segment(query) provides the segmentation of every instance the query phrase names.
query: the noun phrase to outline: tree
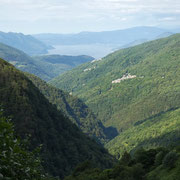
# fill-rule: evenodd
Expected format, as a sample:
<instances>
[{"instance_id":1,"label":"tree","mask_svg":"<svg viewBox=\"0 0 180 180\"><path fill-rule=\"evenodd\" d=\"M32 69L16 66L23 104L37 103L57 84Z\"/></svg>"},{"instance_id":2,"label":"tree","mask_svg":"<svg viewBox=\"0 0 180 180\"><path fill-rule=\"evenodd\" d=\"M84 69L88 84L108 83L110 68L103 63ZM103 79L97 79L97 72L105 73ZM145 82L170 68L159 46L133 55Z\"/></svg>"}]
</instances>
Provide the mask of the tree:
<instances>
[{"instance_id":1,"label":"tree","mask_svg":"<svg viewBox=\"0 0 180 180\"><path fill-rule=\"evenodd\" d=\"M39 157L37 156L38 154L38 149L37 149L32 152L28 151L26 142L15 136L13 124L12 125L11 119L4 117L3 114L2 110L0 110L0 177L1 179L22 180L43 180L47 178L44 174L41 166L41 162Z\"/></svg>"},{"instance_id":2,"label":"tree","mask_svg":"<svg viewBox=\"0 0 180 180\"><path fill-rule=\"evenodd\" d=\"M164 158L162 164L163 162L163 166L167 168L173 168L177 159L178 159L178 154L176 152L172 151L170 151Z\"/></svg>"}]
</instances>

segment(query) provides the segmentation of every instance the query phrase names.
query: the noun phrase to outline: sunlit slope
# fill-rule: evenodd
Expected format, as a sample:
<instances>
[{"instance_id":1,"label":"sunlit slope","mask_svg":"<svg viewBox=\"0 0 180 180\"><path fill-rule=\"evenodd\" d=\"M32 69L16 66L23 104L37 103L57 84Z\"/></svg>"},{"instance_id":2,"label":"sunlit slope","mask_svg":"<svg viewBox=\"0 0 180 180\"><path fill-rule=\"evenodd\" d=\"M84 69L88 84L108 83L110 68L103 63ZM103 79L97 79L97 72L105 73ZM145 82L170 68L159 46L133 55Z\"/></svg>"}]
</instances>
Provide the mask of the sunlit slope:
<instances>
[{"instance_id":1,"label":"sunlit slope","mask_svg":"<svg viewBox=\"0 0 180 180\"><path fill-rule=\"evenodd\" d=\"M7 45L0 43L0 58L4 59L5 60L14 65L14 66L22 71L30 73L35 75L41 78L42 79L47 81L57 76L62 73L75 67L82 63L90 61L94 59L93 57L83 55L81 56L75 56L55 55L51 55L37 56L31 57L22 51Z\"/></svg>"},{"instance_id":2,"label":"sunlit slope","mask_svg":"<svg viewBox=\"0 0 180 180\"><path fill-rule=\"evenodd\" d=\"M180 33L167 38L156 40L133 47L118 51L109 55L101 60L91 62L83 65L54 79L51 83L57 87L66 90L79 97L82 98L98 117L103 121L106 126L113 126L117 128L120 133L132 126L138 121L142 121L164 112L180 107Z\"/></svg>"},{"instance_id":3,"label":"sunlit slope","mask_svg":"<svg viewBox=\"0 0 180 180\"><path fill-rule=\"evenodd\" d=\"M122 133L107 144L106 143L106 148L108 148L111 153L116 155L120 154L121 155L126 151L130 152L135 150L142 146L145 148L153 148L161 146L167 147L169 146L180 145L180 108L172 110L171 110L165 113L162 113L154 117L148 119L143 122L139 122L134 125L134 126L123 132Z\"/></svg>"}]
</instances>

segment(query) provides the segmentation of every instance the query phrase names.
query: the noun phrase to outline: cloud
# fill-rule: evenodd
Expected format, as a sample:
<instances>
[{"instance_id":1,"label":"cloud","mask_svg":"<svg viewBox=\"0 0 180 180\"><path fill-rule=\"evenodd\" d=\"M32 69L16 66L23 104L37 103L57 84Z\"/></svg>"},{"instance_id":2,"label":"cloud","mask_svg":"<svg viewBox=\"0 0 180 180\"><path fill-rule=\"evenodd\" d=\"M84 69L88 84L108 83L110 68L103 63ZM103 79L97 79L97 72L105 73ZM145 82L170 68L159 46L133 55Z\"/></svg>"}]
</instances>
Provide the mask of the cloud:
<instances>
[{"instance_id":1,"label":"cloud","mask_svg":"<svg viewBox=\"0 0 180 180\"><path fill-rule=\"evenodd\" d=\"M66 32L70 29L73 31L77 31L79 26L79 31L85 30L89 30L116 29L126 28L127 27L141 25L158 25L160 26L166 23L175 23L179 24L180 14L180 0L112 0L0 0L0 22L2 30L4 30L12 26L19 31L21 29L27 29L24 26L24 21L30 24L32 28L30 30L28 26L27 31L45 31L47 22L49 27L47 28L48 32L51 28L51 32L56 31L62 31Z\"/></svg>"},{"instance_id":2,"label":"cloud","mask_svg":"<svg viewBox=\"0 0 180 180\"><path fill-rule=\"evenodd\" d=\"M159 18L158 21L173 21L177 18L173 17L166 17L162 18Z\"/></svg>"}]
</instances>

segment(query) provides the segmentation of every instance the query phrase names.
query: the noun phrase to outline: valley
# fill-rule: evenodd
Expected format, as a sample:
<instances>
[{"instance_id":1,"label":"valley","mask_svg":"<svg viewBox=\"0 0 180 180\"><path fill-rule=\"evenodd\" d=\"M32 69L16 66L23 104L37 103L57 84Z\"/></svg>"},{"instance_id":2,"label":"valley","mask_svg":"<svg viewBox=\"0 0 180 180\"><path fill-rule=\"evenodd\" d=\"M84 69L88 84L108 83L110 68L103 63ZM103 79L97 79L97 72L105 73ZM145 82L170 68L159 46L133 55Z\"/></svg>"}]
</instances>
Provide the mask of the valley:
<instances>
[{"instance_id":1,"label":"valley","mask_svg":"<svg viewBox=\"0 0 180 180\"><path fill-rule=\"evenodd\" d=\"M16 179L31 179L54 180L114 180L123 179L142 180L146 179L169 180L179 178L180 160L180 62L180 34L168 33L165 29L141 27L112 32L85 32L73 35L47 34L34 35L32 39L47 48L40 52L40 47L30 52L16 46L6 43L0 43L0 109L0 133L1 137L0 149L2 153L0 157L0 163L3 167L0 171L0 177L11 177L16 174ZM19 162L19 167L25 162L21 159L23 153L32 170L30 172L25 164L21 176L17 167L11 165L10 161L14 163ZM17 36L24 39L23 43L28 45L25 34L12 34L11 36ZM11 156L12 152L19 153L20 156ZM39 147L38 156L33 150ZM28 141L28 146L24 145L24 141ZM53 45L58 48L52 49Z\"/></svg>"},{"instance_id":2,"label":"valley","mask_svg":"<svg viewBox=\"0 0 180 180\"><path fill-rule=\"evenodd\" d=\"M103 123L106 127L111 126L117 129L119 134L115 139L108 143L106 147L114 154L118 151L122 153L126 151L130 152L135 148L144 144L148 147L156 147L161 145L165 146L168 145L165 138L173 136L176 131L177 139L172 138L170 142L179 144L179 127L178 123L179 119L178 110L180 106L179 102L180 96L180 71L179 62L180 58L179 49L180 35L176 34L167 38L152 41L130 48L117 51L105 57L100 61L95 61L84 64L50 81L51 84L57 87L67 91L80 98L87 104L94 113ZM154 139L158 139L156 143L151 143L152 140L144 140L145 136L150 130L151 125L149 124L155 119L154 124L152 124L152 133L148 134L150 139L154 131L154 137ZM172 122L176 126L170 128L175 130L170 131L162 126L161 121L169 126L168 120ZM168 119L164 114L169 115L171 111L176 116ZM137 137L133 130L137 130L137 133L143 133ZM158 129L160 133L155 133ZM88 68L88 72L84 70ZM155 129L157 125L159 128Z\"/></svg>"}]
</instances>

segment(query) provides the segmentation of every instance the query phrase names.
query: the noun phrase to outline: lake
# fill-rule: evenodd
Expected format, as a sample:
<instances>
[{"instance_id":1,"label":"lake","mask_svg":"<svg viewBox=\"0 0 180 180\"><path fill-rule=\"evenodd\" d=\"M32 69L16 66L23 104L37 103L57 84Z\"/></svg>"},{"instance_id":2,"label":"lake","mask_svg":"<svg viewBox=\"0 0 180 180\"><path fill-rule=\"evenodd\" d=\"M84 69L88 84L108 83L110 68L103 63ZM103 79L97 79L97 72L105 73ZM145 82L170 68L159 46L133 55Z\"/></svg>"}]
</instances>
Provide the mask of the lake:
<instances>
[{"instance_id":1,"label":"lake","mask_svg":"<svg viewBox=\"0 0 180 180\"><path fill-rule=\"evenodd\" d=\"M100 58L101 58L113 52L113 51L117 46L118 45L106 44L91 44L87 45L87 44L85 45L64 45L52 46L56 49L53 49L49 50L48 54L52 54L69 55L75 56L80 55L88 55L93 57L97 59Z\"/></svg>"}]
</instances>

